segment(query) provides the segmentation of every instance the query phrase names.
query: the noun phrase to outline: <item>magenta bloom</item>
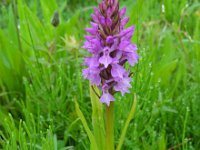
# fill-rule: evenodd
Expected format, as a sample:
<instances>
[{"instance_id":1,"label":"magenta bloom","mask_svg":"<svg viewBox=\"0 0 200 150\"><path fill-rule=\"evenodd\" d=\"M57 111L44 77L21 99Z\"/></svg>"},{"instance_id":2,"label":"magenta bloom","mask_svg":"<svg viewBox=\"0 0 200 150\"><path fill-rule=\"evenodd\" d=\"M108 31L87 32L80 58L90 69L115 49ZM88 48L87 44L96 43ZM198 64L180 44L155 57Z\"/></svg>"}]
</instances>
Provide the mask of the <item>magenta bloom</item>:
<instances>
[{"instance_id":1,"label":"magenta bloom","mask_svg":"<svg viewBox=\"0 0 200 150\"><path fill-rule=\"evenodd\" d=\"M125 69L124 65L127 61L133 67L138 60L137 46L131 43L131 39L133 35L134 31L134 26L125 29L125 26L128 22L130 18L126 17L125 18L126 8L119 10L119 5L118 0L102 0L98 8L94 8L94 13L92 16L91 28L84 29L90 34L85 36L86 41L84 44L83 48L87 49L91 56L85 59L84 64L88 67L83 70L83 76L97 86L102 90L102 95L100 99L101 103L106 103L109 107L110 101L115 101L113 96L115 92L121 92L123 96L124 94L129 92L129 88L131 88L131 79L129 76L129 72Z\"/></svg>"}]
</instances>

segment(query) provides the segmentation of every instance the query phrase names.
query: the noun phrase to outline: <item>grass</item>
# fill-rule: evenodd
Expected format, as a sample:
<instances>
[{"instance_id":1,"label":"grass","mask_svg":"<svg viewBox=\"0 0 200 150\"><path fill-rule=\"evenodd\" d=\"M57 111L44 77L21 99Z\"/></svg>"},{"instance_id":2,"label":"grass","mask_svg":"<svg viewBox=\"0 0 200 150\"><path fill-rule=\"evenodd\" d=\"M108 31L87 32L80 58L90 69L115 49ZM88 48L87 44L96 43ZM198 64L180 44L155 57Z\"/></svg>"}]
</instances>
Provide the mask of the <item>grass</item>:
<instances>
[{"instance_id":1,"label":"grass","mask_svg":"<svg viewBox=\"0 0 200 150\"><path fill-rule=\"evenodd\" d=\"M48 150L76 149L80 150L89 149L90 144L87 136L75 109L75 98L76 98L90 128L92 127L91 119L92 113L88 81L84 80L81 75L82 65L82 57L87 55L86 51L80 48L83 43L84 28L89 26L91 10L91 8L97 4L88 0L84 1L79 0L58 2L54 0L49 0L49 5L43 1L14 0L0 2L0 104L0 149L11 150L19 149ZM127 6L127 12L130 17L130 21L128 26L134 24L136 28L135 35L132 42L137 43L139 50L140 60L136 67L130 69L134 72L131 94L127 94L123 97L116 95L115 110L115 141L117 144L122 129L133 102L135 93L137 96L137 105L134 118L130 123L122 149L133 150L163 150L167 149L196 150L200 147L200 119L199 115L200 97L200 26L200 4L198 0L168 0L164 1L160 0L150 0L146 1L142 0L120 0L121 6ZM51 25L51 19L56 9L60 14L61 21L57 29Z\"/></svg>"}]
</instances>

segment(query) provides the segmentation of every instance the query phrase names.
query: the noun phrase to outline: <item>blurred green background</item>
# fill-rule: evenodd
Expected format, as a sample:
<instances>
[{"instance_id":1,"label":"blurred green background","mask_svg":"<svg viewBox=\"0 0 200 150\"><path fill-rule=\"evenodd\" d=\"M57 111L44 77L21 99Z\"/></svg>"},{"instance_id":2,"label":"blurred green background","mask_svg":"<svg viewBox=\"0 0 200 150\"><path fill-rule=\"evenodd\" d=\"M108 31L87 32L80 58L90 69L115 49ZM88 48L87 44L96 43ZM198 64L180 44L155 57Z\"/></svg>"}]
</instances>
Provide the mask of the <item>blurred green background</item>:
<instances>
[{"instance_id":1,"label":"blurred green background","mask_svg":"<svg viewBox=\"0 0 200 150\"><path fill-rule=\"evenodd\" d=\"M1 0L0 5L0 149L13 150L21 149L40 150L88 150L90 144L86 134L80 121L75 112L74 100L75 96L88 122L91 122L91 106L89 94L89 82L83 79L81 73L82 67L82 58L88 54L85 50L81 49L84 39L84 28L90 26L90 16L93 11L92 7L97 6L97 1L85 0ZM124 96L116 95L115 110L115 141L118 142L120 132L131 106L133 99L133 95L136 93L138 97L138 104L134 120L130 123L123 149L128 150L163 150L167 149L190 150L198 150L200 147L200 99L200 4L199 0L120 0L120 7L127 6L127 14L130 18L129 26L134 24L136 29L133 42L137 44L139 49L140 61L132 70L134 72L131 93ZM55 27L51 24L53 17L55 22L56 10L59 14L60 21L59 26ZM93 124L89 124L91 128Z\"/></svg>"}]
</instances>

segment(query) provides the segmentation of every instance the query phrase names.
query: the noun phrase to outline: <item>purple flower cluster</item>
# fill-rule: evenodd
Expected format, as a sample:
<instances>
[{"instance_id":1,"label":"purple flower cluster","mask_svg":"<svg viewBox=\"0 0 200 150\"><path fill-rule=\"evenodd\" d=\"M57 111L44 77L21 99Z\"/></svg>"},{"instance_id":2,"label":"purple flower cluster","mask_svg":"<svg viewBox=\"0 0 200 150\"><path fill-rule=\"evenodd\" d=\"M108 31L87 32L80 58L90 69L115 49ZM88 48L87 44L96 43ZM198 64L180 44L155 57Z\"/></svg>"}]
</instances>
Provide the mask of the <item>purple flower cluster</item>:
<instances>
[{"instance_id":1,"label":"purple flower cluster","mask_svg":"<svg viewBox=\"0 0 200 150\"><path fill-rule=\"evenodd\" d=\"M133 35L134 31L134 26L125 29L125 25L129 22L129 17L125 17L126 8L119 10L119 5L118 0L102 0L98 8L94 8L94 12L92 16L91 28L84 29L90 34L85 36L86 41L85 42L83 48L87 49L91 55L91 57L85 58L84 65L88 66L83 71L83 75L86 79L90 80L93 84L101 88L103 94L100 99L101 103L106 103L109 107L110 101L115 101L113 96L115 92L121 92L123 96L125 93L129 93L129 88L131 88L131 79L129 76L130 73L124 67L124 65L127 61L132 67L138 60L138 54L136 53L137 47L136 45L131 43L131 39Z\"/></svg>"}]
</instances>

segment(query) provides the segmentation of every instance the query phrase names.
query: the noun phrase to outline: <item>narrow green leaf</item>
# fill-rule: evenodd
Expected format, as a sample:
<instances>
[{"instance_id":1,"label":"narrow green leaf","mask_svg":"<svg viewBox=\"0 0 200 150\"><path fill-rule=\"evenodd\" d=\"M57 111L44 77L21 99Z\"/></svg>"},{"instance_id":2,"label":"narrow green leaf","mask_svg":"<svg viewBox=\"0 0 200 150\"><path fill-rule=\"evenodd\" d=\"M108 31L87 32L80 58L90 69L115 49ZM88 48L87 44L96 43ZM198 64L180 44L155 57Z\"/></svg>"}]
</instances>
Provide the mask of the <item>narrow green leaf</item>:
<instances>
[{"instance_id":1,"label":"narrow green leaf","mask_svg":"<svg viewBox=\"0 0 200 150\"><path fill-rule=\"evenodd\" d=\"M136 107L137 102L136 95L135 95L133 104L128 116L128 117L126 121L123 129L121 133L118 145L116 150L120 150L122 146L125 139L126 132L128 128L130 122L133 118L135 113Z\"/></svg>"},{"instance_id":2,"label":"narrow green leaf","mask_svg":"<svg viewBox=\"0 0 200 150\"><path fill-rule=\"evenodd\" d=\"M95 138L99 149L105 149L105 145L104 141L105 137L105 132L103 111L103 107L101 102L100 101L98 96L100 95L99 89L95 86L90 86L90 95L92 106L92 121L94 133L94 136Z\"/></svg>"},{"instance_id":3,"label":"narrow green leaf","mask_svg":"<svg viewBox=\"0 0 200 150\"><path fill-rule=\"evenodd\" d=\"M98 150L98 149L94 136L89 128L86 120L84 116L79 107L78 103L75 101L75 106L76 112L81 121L86 132L88 136L91 143L91 149L94 150Z\"/></svg>"}]
</instances>

